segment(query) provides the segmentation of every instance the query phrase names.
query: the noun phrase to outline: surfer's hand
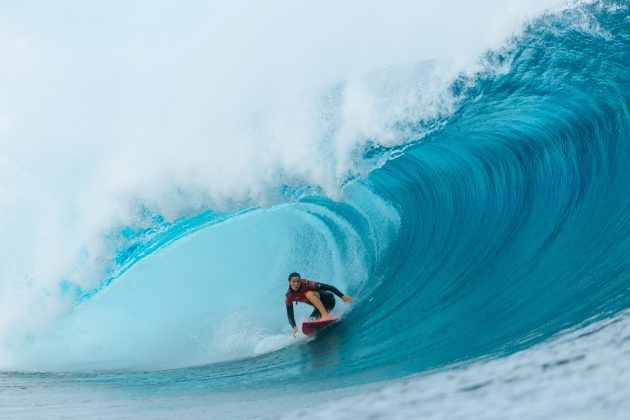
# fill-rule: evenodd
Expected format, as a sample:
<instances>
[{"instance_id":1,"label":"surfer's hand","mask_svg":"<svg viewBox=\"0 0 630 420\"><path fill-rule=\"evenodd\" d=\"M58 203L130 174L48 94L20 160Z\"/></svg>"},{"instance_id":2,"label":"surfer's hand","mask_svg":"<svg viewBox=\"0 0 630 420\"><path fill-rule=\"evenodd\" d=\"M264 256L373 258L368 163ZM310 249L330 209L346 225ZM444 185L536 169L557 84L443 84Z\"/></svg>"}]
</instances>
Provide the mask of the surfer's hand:
<instances>
[{"instance_id":1,"label":"surfer's hand","mask_svg":"<svg viewBox=\"0 0 630 420\"><path fill-rule=\"evenodd\" d=\"M348 296L349 295L344 295L342 298L343 302L347 304L351 304L353 301L352 297Z\"/></svg>"},{"instance_id":2,"label":"surfer's hand","mask_svg":"<svg viewBox=\"0 0 630 420\"><path fill-rule=\"evenodd\" d=\"M292 335L295 339L295 337L298 331L298 327L296 325L293 329Z\"/></svg>"}]
</instances>

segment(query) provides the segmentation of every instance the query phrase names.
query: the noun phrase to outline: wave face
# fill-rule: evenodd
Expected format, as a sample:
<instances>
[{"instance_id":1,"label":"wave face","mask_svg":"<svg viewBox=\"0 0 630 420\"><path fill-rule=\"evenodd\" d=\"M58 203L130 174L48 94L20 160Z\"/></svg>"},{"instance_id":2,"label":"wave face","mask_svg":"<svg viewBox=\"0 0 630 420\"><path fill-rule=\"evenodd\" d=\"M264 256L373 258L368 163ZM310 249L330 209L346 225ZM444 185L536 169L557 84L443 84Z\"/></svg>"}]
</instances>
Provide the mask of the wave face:
<instances>
[{"instance_id":1,"label":"wave face","mask_svg":"<svg viewBox=\"0 0 630 420\"><path fill-rule=\"evenodd\" d=\"M117 251L118 267L96 288L68 284L64 291L78 309L58 323L56 333L33 343L21 343L20 368L56 366L85 369L131 369L102 381L182 389L240 390L274 385L311 389L320 385L342 387L409 375L480 358L500 358L535 345L564 330L613 316L630 306L630 172L630 24L625 3L601 2L538 17L506 48L486 54L487 70L458 77L448 88L456 109L425 120L408 120L403 131L412 140L403 147L378 145L364 150L363 161L375 163L368 175L349 180L340 197L329 198L287 186L286 194L303 194L301 199L267 208L233 213L204 213L170 223L156 217L150 230L129 230L130 242ZM290 341L282 300L286 285L285 274L295 270L306 277L333 284L355 297L357 303L345 309L344 320L322 333L313 341ZM400 72L386 70L377 77L400 77ZM305 316L307 309L298 305L297 316ZM151 371L166 367L177 367L168 371Z\"/></svg>"}]
</instances>

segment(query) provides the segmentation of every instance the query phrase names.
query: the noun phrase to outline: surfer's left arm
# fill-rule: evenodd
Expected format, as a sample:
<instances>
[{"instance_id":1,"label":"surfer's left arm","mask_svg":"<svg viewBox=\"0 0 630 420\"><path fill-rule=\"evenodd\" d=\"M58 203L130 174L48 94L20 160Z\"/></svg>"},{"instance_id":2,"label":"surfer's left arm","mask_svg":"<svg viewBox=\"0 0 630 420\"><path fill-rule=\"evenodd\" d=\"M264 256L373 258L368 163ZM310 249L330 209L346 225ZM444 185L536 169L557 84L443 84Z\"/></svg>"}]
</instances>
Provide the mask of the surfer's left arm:
<instances>
[{"instance_id":1,"label":"surfer's left arm","mask_svg":"<svg viewBox=\"0 0 630 420\"><path fill-rule=\"evenodd\" d=\"M293 330L292 334L294 338L295 336L298 331L294 316L293 304L292 303L286 305L287 315L289 322L293 329Z\"/></svg>"},{"instance_id":2,"label":"surfer's left arm","mask_svg":"<svg viewBox=\"0 0 630 420\"><path fill-rule=\"evenodd\" d=\"M350 296L343 294L340 290L335 287L331 285L326 284L319 282L317 290L320 291L329 291L341 298L344 303L352 303L353 300Z\"/></svg>"}]
</instances>

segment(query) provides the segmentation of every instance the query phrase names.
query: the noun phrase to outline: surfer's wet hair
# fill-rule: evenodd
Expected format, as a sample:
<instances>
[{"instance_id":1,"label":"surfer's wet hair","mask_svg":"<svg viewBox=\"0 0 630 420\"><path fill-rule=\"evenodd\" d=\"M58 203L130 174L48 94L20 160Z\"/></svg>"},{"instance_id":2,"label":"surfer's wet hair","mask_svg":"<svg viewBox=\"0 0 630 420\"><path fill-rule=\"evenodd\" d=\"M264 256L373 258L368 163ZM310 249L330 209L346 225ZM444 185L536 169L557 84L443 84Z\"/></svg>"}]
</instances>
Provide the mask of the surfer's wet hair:
<instances>
[{"instance_id":1,"label":"surfer's wet hair","mask_svg":"<svg viewBox=\"0 0 630 420\"><path fill-rule=\"evenodd\" d=\"M292 279L290 278L296 277L301 278L300 274L296 272L293 272L289 275L288 280L289 281Z\"/></svg>"}]
</instances>

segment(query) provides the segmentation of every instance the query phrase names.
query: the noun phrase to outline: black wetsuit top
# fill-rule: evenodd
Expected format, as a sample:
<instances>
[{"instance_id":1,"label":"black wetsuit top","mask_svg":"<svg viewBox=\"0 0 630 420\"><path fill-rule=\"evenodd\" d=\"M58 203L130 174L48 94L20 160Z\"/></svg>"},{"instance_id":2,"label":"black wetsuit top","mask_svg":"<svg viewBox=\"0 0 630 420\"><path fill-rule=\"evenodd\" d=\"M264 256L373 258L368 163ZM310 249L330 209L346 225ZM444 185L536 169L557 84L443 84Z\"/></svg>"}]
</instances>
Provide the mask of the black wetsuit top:
<instances>
[{"instance_id":1,"label":"black wetsuit top","mask_svg":"<svg viewBox=\"0 0 630 420\"><path fill-rule=\"evenodd\" d=\"M288 320L292 327L296 327L293 304L294 301L301 301L312 306L310 302L297 298L307 291L331 292L341 298L345 295L335 287L327 284L307 281L304 284L304 280L297 292L292 290L289 286L286 296L286 301L285 299ZM335 297L328 293L321 293L320 297L327 311L335 307ZM316 308L311 315L311 317L322 316ZM310 284L315 284L315 287L310 287L305 291L303 290L304 286Z\"/></svg>"}]
</instances>

